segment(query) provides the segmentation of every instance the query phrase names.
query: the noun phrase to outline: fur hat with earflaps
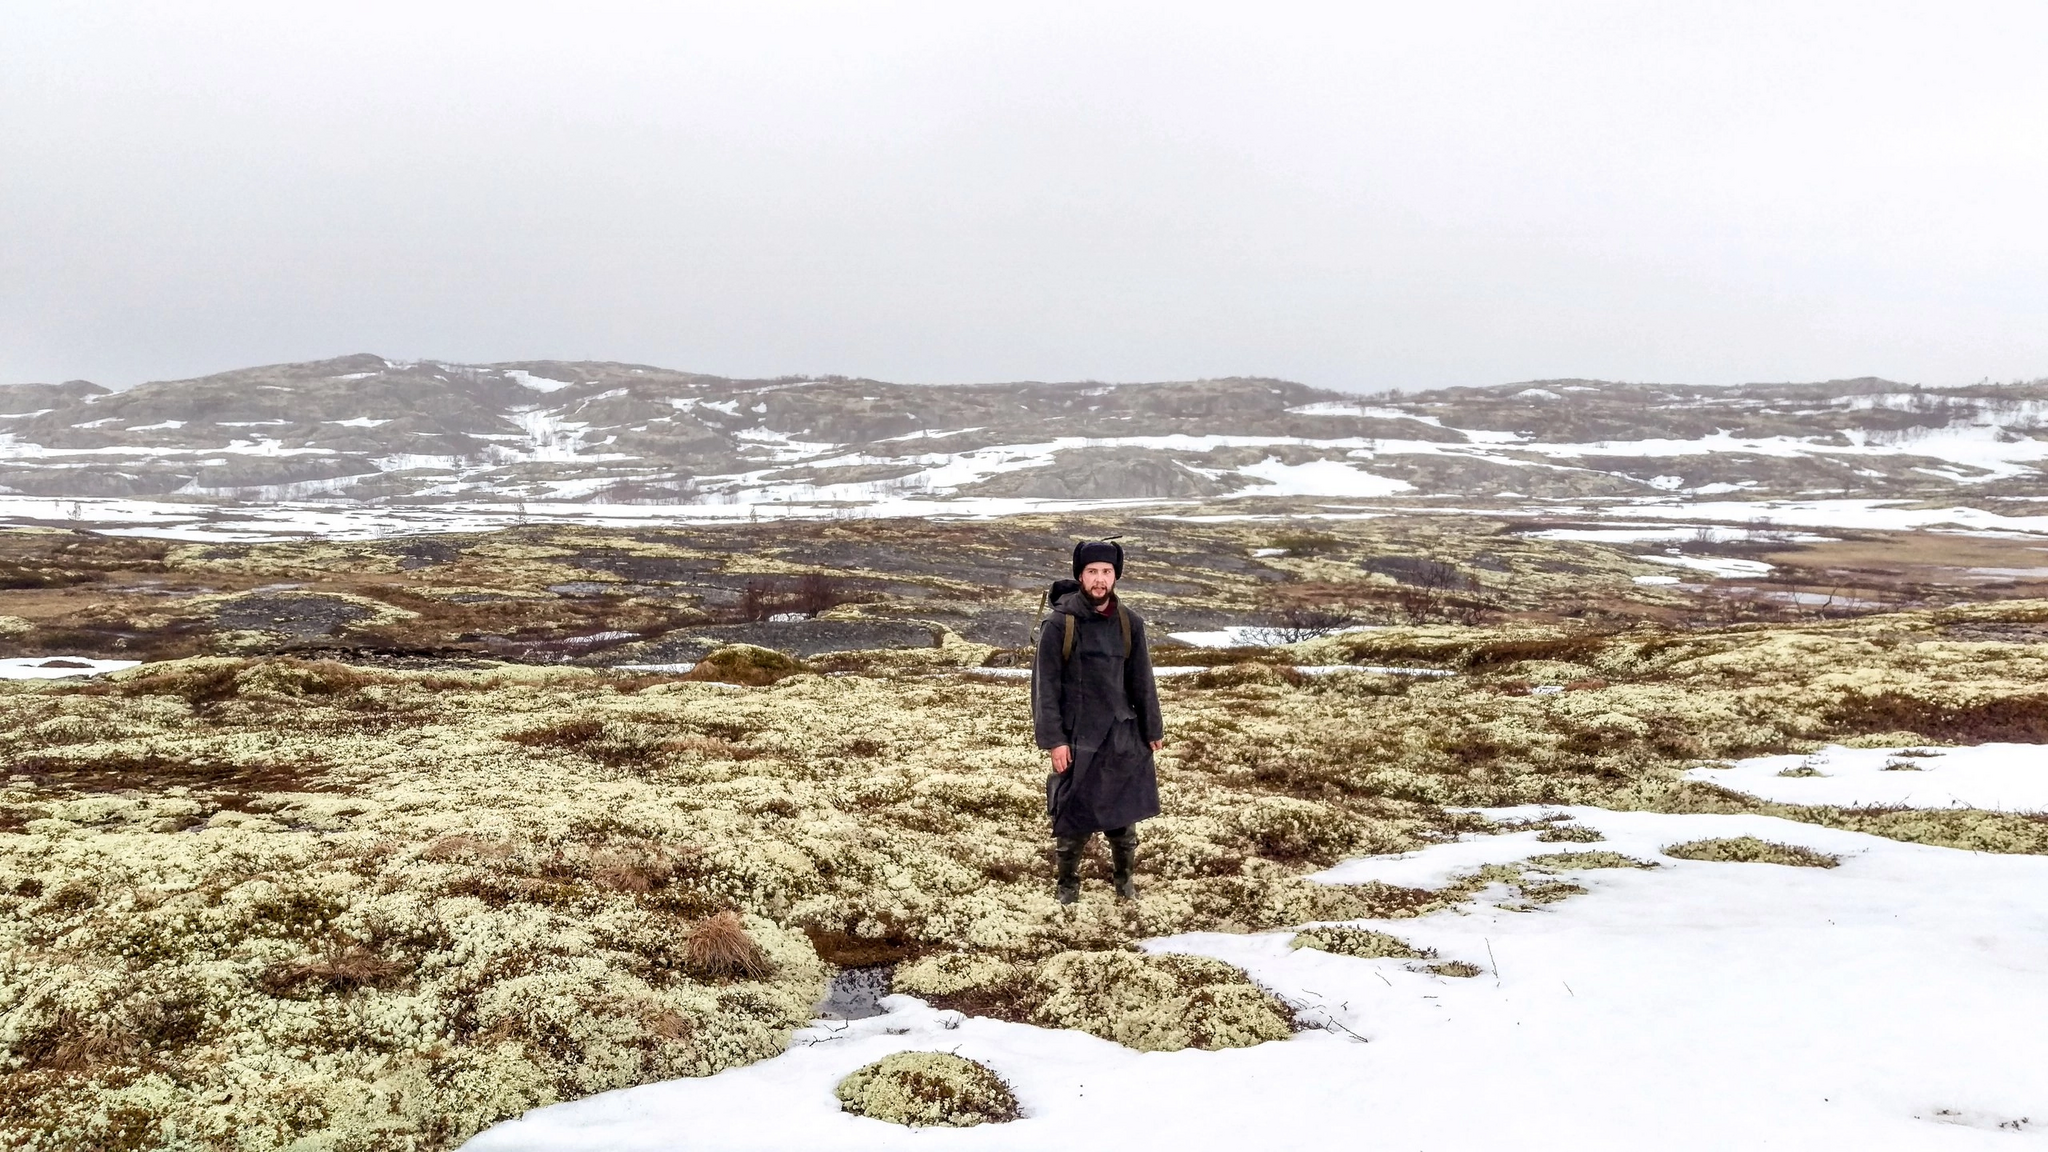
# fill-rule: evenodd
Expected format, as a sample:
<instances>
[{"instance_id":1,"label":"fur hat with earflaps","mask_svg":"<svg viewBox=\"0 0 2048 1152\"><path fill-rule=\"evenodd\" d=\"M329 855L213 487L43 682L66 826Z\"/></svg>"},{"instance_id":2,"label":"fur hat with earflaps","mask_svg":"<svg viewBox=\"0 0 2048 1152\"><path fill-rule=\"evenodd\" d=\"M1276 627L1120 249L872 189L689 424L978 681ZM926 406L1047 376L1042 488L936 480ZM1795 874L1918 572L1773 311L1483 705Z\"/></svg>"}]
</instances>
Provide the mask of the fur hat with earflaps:
<instances>
[{"instance_id":1,"label":"fur hat with earflaps","mask_svg":"<svg viewBox=\"0 0 2048 1152\"><path fill-rule=\"evenodd\" d=\"M1076 545L1073 554L1073 574L1077 579L1085 567L1092 563L1108 563L1112 565L1117 577L1121 578L1124 568L1124 551L1120 545L1110 540L1081 542Z\"/></svg>"}]
</instances>

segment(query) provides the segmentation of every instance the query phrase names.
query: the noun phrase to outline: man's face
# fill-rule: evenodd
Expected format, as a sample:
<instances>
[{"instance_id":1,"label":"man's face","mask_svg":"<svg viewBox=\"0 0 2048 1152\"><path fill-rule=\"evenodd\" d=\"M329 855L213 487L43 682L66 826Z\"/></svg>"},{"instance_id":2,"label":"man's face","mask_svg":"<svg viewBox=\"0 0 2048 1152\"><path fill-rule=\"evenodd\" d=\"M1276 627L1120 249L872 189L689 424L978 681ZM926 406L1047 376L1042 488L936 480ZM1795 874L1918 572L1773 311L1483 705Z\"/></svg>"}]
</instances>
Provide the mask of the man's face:
<instances>
[{"instance_id":1,"label":"man's face","mask_svg":"<svg viewBox=\"0 0 2048 1152\"><path fill-rule=\"evenodd\" d=\"M1093 562L1084 567L1079 578L1084 590L1091 599L1099 600L1108 595L1113 588L1116 581L1116 574L1113 564L1106 562Z\"/></svg>"}]
</instances>

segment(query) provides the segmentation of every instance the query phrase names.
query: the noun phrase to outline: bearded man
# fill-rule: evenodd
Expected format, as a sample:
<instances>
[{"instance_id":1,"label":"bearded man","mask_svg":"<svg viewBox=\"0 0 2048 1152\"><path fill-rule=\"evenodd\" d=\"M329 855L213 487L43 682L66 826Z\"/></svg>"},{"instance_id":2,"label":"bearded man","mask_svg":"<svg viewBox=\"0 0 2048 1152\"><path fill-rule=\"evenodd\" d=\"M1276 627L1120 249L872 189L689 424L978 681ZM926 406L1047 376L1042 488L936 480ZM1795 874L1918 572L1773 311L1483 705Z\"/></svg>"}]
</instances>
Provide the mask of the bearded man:
<instances>
[{"instance_id":1,"label":"bearded man","mask_svg":"<svg viewBox=\"0 0 2048 1152\"><path fill-rule=\"evenodd\" d=\"M1138 848L1137 823L1160 812L1153 754L1163 745L1163 726L1143 620L1119 601L1114 588L1124 569L1123 547L1107 540L1078 543L1071 564L1081 589L1060 597L1040 633L1034 668L1035 694L1034 730L1037 746L1051 754L1048 802L1058 863L1057 896L1061 904L1073 904L1080 895L1080 861L1094 832L1103 832L1111 848L1114 893L1121 900L1136 899L1133 874Z\"/></svg>"}]
</instances>

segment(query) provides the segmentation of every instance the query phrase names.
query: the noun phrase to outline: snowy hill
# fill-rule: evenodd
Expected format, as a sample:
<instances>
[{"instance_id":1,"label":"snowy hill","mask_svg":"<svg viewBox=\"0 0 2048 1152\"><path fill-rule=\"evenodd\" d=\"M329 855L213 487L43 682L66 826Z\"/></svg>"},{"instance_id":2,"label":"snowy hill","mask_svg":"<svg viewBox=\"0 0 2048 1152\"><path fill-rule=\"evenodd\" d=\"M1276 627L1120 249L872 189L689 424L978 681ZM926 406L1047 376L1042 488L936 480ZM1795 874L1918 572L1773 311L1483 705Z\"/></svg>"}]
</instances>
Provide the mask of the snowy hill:
<instances>
[{"instance_id":1,"label":"snowy hill","mask_svg":"<svg viewBox=\"0 0 2048 1152\"><path fill-rule=\"evenodd\" d=\"M400 363L367 354L111 390L84 382L0 386L0 493L14 518L51 517L46 501L335 502L350 507L517 503L841 509L894 505L1001 510L1052 502L1233 500L1251 496L1492 500L1842 499L1968 502L1978 509L2036 497L2048 442L2048 382L1936 390L1870 380L1712 388L1560 380L1362 398L1277 380L1247 378L1151 384L1034 383L917 387L841 377L738 380L644 366L594 362Z\"/></svg>"}]
</instances>

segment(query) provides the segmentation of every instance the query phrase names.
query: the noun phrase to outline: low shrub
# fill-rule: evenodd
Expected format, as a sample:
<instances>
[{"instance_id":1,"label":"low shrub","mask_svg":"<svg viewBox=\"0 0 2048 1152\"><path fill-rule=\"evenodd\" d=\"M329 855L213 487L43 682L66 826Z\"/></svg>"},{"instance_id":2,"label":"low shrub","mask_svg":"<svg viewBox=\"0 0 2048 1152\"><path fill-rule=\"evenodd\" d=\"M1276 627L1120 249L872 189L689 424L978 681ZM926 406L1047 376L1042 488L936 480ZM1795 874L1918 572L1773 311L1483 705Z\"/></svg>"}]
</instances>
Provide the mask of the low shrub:
<instances>
[{"instance_id":1,"label":"low shrub","mask_svg":"<svg viewBox=\"0 0 2048 1152\"><path fill-rule=\"evenodd\" d=\"M1909 732L1940 743L1967 745L1995 742L2048 743L2048 696L2037 693L2005 695L1969 702L1930 698L1893 690L1850 694L1828 710L1826 721L1843 734Z\"/></svg>"}]
</instances>

